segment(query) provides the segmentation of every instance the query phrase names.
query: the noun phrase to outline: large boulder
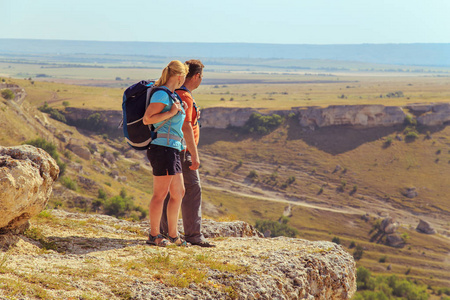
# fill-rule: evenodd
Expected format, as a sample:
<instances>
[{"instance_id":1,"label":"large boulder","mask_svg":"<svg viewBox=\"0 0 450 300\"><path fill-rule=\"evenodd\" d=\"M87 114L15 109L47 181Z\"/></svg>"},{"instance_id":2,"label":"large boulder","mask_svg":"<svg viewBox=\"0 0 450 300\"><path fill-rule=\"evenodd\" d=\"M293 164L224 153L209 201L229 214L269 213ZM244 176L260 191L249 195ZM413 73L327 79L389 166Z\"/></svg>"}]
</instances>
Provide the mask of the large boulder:
<instances>
[{"instance_id":1,"label":"large boulder","mask_svg":"<svg viewBox=\"0 0 450 300\"><path fill-rule=\"evenodd\" d=\"M69 143L66 147L68 149L74 153L78 156L86 160L90 160L91 158L91 154L89 149L85 146L84 147L84 142L80 140L72 138Z\"/></svg>"},{"instance_id":2,"label":"large boulder","mask_svg":"<svg viewBox=\"0 0 450 300\"><path fill-rule=\"evenodd\" d=\"M59 175L59 167L53 158L46 152L42 149L27 145L14 147L0 147L0 232L11 232L18 233L26 229L30 218L43 210L47 204L52 191L52 185Z\"/></svg>"},{"instance_id":3,"label":"large boulder","mask_svg":"<svg viewBox=\"0 0 450 300\"><path fill-rule=\"evenodd\" d=\"M422 233L429 234L435 234L436 232L434 228L433 228L429 222L422 220L421 219L417 227L416 228L417 231Z\"/></svg>"},{"instance_id":4,"label":"large boulder","mask_svg":"<svg viewBox=\"0 0 450 300\"><path fill-rule=\"evenodd\" d=\"M380 230L386 234L390 234L395 233L398 228L399 224L397 222L396 223L392 217L387 217L382 221L380 226Z\"/></svg>"},{"instance_id":5,"label":"large boulder","mask_svg":"<svg viewBox=\"0 0 450 300\"><path fill-rule=\"evenodd\" d=\"M405 243L401 236L397 234L391 234L386 237L386 245L391 246L389 247L402 248L405 244Z\"/></svg>"}]
</instances>

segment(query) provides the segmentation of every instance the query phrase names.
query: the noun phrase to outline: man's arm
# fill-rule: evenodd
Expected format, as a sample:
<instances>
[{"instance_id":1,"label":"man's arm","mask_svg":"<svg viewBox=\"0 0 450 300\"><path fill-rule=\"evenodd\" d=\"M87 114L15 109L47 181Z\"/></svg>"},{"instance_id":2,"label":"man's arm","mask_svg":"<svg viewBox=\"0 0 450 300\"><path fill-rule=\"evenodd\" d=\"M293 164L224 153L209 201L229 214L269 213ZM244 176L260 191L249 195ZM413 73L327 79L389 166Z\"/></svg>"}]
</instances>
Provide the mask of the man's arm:
<instances>
[{"instance_id":1,"label":"man's arm","mask_svg":"<svg viewBox=\"0 0 450 300\"><path fill-rule=\"evenodd\" d=\"M197 146L195 142L193 128L191 122L185 121L183 124L182 129L186 143L187 148L189 151L191 155L192 160L192 164L190 167L191 170L196 170L200 167L200 163Z\"/></svg>"}]
</instances>

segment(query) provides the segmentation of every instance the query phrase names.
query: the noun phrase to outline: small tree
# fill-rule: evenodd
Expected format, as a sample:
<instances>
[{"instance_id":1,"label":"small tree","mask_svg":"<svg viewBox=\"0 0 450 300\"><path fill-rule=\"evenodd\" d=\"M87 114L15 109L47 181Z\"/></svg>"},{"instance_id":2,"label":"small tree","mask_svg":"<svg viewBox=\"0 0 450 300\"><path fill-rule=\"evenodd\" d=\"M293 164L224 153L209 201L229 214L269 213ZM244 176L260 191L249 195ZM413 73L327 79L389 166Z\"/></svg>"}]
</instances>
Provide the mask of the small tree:
<instances>
[{"instance_id":1,"label":"small tree","mask_svg":"<svg viewBox=\"0 0 450 300\"><path fill-rule=\"evenodd\" d=\"M3 89L1 92L1 96L5 99L7 100L14 99L15 95L14 92L13 92L9 89Z\"/></svg>"}]
</instances>

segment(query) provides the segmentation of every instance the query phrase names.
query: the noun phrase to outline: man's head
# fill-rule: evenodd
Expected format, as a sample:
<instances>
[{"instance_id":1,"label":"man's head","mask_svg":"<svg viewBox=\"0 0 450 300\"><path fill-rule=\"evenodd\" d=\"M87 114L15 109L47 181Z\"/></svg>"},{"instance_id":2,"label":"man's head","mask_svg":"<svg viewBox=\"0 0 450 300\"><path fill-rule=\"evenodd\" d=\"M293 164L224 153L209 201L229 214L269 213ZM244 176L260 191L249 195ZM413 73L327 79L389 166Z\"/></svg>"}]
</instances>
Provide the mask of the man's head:
<instances>
[{"instance_id":1,"label":"man's head","mask_svg":"<svg viewBox=\"0 0 450 300\"><path fill-rule=\"evenodd\" d=\"M203 71L204 65L200 62L202 61L198 60L193 59L185 62L185 64L189 66L189 71L186 77L185 86L191 91L197 88L200 84L202 80L203 76Z\"/></svg>"}]
</instances>

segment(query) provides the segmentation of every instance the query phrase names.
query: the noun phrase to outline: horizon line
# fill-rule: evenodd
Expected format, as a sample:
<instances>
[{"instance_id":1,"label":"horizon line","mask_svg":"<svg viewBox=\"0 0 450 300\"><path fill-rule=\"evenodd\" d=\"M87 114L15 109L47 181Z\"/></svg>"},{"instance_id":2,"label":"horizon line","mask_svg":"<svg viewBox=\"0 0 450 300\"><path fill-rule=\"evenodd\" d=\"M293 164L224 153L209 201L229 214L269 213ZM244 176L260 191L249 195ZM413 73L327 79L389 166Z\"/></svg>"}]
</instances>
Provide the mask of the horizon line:
<instances>
[{"instance_id":1,"label":"horizon line","mask_svg":"<svg viewBox=\"0 0 450 300\"><path fill-rule=\"evenodd\" d=\"M349 45L353 46L362 45L418 45L449 44L450 46L450 42L421 42L399 43L341 43L319 44L312 44L305 43L301 44L283 43L265 43L261 42L257 43L243 42L186 42L164 41L124 41L114 40L116 41L108 40L109 41L101 40L81 40L59 39L53 39L31 38L6 38L0 37L0 40L20 40L43 41L50 41L73 42L89 42L112 43L148 43L171 44L234 44L257 45L269 45L292 46L321 46L344 45Z\"/></svg>"}]
</instances>

